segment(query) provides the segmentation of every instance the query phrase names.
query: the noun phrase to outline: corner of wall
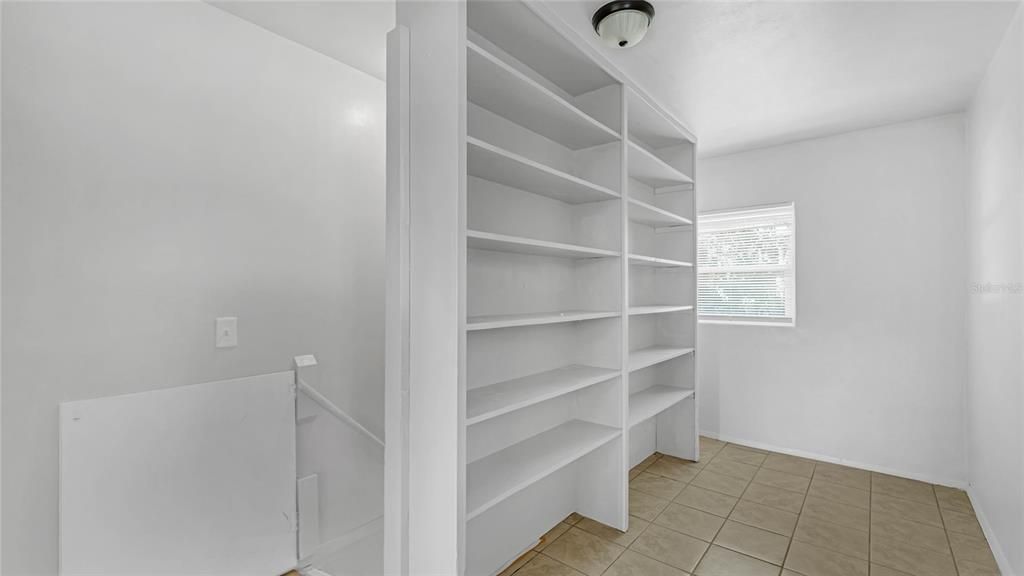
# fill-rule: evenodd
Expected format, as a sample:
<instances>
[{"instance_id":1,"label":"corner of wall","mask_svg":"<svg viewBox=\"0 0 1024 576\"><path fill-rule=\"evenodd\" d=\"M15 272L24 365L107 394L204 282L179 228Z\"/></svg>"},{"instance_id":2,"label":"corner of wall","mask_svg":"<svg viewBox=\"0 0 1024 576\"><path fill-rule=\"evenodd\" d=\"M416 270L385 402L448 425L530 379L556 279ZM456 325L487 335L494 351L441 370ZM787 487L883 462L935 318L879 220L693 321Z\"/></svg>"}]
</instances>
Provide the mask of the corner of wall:
<instances>
[{"instance_id":1,"label":"corner of wall","mask_svg":"<svg viewBox=\"0 0 1024 576\"><path fill-rule=\"evenodd\" d=\"M968 343L967 374L964 384L966 454L968 477L967 492L1002 575L1011 576L1024 574L1024 494L1024 458L1005 464L992 452L1015 453L1024 448L1024 393L1022 389L1024 362L1017 353L1004 350L1024 341L1024 306L1005 298L1020 298L999 293L983 294L971 293L966 307ZM967 105L966 125L969 177L968 204L966 208L969 282L1019 282L1024 280L1024 236L1020 232L1024 216L1024 104L1024 1L1018 0L1015 14ZM998 483L990 480L1002 473L1016 475L1016 482ZM998 407L1014 392L1020 406ZM1011 312L1016 305L1019 315L1015 324L1000 312ZM993 428L992 420L1003 423ZM1003 246L1009 239L1012 246Z\"/></svg>"}]
</instances>

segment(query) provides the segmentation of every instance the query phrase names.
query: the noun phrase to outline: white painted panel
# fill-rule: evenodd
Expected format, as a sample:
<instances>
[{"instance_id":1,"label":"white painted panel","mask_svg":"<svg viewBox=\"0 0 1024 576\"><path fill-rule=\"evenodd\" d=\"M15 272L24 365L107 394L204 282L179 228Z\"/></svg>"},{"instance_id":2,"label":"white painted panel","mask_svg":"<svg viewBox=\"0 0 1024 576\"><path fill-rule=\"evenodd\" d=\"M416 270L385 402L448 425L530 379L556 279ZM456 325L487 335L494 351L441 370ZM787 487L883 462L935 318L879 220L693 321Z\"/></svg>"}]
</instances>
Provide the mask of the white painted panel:
<instances>
[{"instance_id":1,"label":"white painted panel","mask_svg":"<svg viewBox=\"0 0 1024 576\"><path fill-rule=\"evenodd\" d=\"M656 419L650 419L639 424L629 430L629 466L631 468L637 465L654 452L656 447Z\"/></svg>"},{"instance_id":2,"label":"white painted panel","mask_svg":"<svg viewBox=\"0 0 1024 576\"><path fill-rule=\"evenodd\" d=\"M294 373L282 373L61 404L60 501L60 538L61 574L136 575L140 574L279 575L296 565L296 487Z\"/></svg>"}]
</instances>

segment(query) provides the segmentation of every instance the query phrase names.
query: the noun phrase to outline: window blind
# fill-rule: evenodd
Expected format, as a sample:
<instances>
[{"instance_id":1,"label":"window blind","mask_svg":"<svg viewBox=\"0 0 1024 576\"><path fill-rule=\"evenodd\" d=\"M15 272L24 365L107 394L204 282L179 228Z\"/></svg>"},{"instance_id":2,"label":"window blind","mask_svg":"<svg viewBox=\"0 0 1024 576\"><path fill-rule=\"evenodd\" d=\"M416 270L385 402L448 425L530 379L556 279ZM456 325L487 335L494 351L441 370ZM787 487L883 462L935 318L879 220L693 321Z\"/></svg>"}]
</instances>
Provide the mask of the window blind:
<instances>
[{"instance_id":1,"label":"window blind","mask_svg":"<svg viewBox=\"0 0 1024 576\"><path fill-rule=\"evenodd\" d=\"M748 323L793 324L795 319L795 225L794 204L733 210L703 214L698 216L698 313L702 321Z\"/></svg>"}]
</instances>

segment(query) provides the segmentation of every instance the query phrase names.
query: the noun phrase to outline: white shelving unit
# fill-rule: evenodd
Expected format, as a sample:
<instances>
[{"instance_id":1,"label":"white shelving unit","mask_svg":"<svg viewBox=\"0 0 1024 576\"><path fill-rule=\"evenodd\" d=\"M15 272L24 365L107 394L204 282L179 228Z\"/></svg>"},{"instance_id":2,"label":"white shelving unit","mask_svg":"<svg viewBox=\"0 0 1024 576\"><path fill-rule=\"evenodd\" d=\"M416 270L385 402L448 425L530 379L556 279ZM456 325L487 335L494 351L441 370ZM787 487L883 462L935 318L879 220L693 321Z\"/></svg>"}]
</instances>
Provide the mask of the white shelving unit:
<instances>
[{"instance_id":1,"label":"white shelving unit","mask_svg":"<svg viewBox=\"0 0 1024 576\"><path fill-rule=\"evenodd\" d=\"M469 488L468 493L467 520L471 520L513 495L561 468L571 464L591 452L619 437L622 432L617 428L576 420L571 420L469 464L467 476Z\"/></svg>"},{"instance_id":2,"label":"white shelving unit","mask_svg":"<svg viewBox=\"0 0 1024 576\"><path fill-rule=\"evenodd\" d=\"M570 393L612 379L619 375L619 371L590 366L570 365L539 373L472 389L468 394L466 424L471 425L523 408Z\"/></svg>"},{"instance_id":3,"label":"white shelving unit","mask_svg":"<svg viewBox=\"0 0 1024 576\"><path fill-rule=\"evenodd\" d=\"M693 263L685 261L635 254L629 254L630 263L639 266L644 266L666 268L693 267Z\"/></svg>"},{"instance_id":4,"label":"white shelving unit","mask_svg":"<svg viewBox=\"0 0 1024 576\"><path fill-rule=\"evenodd\" d=\"M644 306L630 306L629 311L630 315L633 316L651 314L659 314L671 312L692 311L693 309L693 305L646 305Z\"/></svg>"},{"instance_id":5,"label":"white shelving unit","mask_svg":"<svg viewBox=\"0 0 1024 576\"><path fill-rule=\"evenodd\" d=\"M658 415L678 403L693 396L694 391L671 386L656 385L631 395L629 405L630 411L629 426L633 427Z\"/></svg>"},{"instance_id":6,"label":"white shelving unit","mask_svg":"<svg viewBox=\"0 0 1024 576\"><path fill-rule=\"evenodd\" d=\"M469 316L466 323L466 330L471 331L505 328L535 326L592 320L606 318L613 318L619 316L619 312L609 311L568 310L556 312L538 313Z\"/></svg>"},{"instance_id":7,"label":"white shelving unit","mask_svg":"<svg viewBox=\"0 0 1024 576\"><path fill-rule=\"evenodd\" d=\"M618 194L606 188L500 148L468 136L467 140L468 158L468 172L471 176L519 188L571 204L599 201L619 197Z\"/></svg>"},{"instance_id":8,"label":"white shelving unit","mask_svg":"<svg viewBox=\"0 0 1024 576\"><path fill-rule=\"evenodd\" d=\"M396 409L458 414L454 437L446 420L410 419L408 429L389 427L389 447L396 434L410 447L424 434L444 460L395 460L457 483L457 573L491 576L505 567L572 511L620 530L629 529L628 469L655 451L694 461L699 457L696 408L695 139L679 122L668 116L583 39L560 28L544 4L475 0L445 7L450 16L441 28L436 15L411 0L398 0L398 24L408 26L411 43L406 70L389 58L389 90L400 96L406 78L413 105L403 109L412 125L407 148L396 147L388 162L408 171L392 173L392 181L407 186L409 197L389 208L398 235L393 245L412 251L411 261L391 275L409 294L395 309L433 322L414 328L389 323L409 341L395 340L389 350L390 374L402 375L409 351L424 350L420 365L455 367L457 382L432 380L434 395L407 401L418 389L395 387ZM464 154L453 159L438 137L415 140L417 119L430 130L449 132L439 116L455 117ZM459 273L441 277L414 253L430 244L447 265L454 253ZM419 558L433 558L448 532L428 532L424 521ZM455 59L416 57L430 47ZM423 572L450 572L439 563L421 563ZM436 285L449 285L458 296L453 303ZM458 35L459 54L451 55L451 39L443 33ZM405 118L389 107L389 128ZM411 519L407 534L394 536L416 543ZM428 96L416 107L417 86ZM454 397L454 411L438 399ZM440 78L458 81L455 88L442 84ZM439 94L456 108L440 106ZM404 229L401 208L410 212Z\"/></svg>"},{"instance_id":9,"label":"white shelving unit","mask_svg":"<svg viewBox=\"0 0 1024 576\"><path fill-rule=\"evenodd\" d=\"M612 257L619 256L618 252L583 246L540 240L512 236L493 233L470 230L466 234L468 247L472 249L489 250L515 253L574 258Z\"/></svg>"},{"instance_id":10,"label":"white shelving unit","mask_svg":"<svg viewBox=\"0 0 1024 576\"><path fill-rule=\"evenodd\" d=\"M629 372L633 372L690 354L694 353L694 348L666 346L652 346L630 351L628 367Z\"/></svg>"},{"instance_id":11,"label":"white shelving unit","mask_svg":"<svg viewBox=\"0 0 1024 576\"><path fill-rule=\"evenodd\" d=\"M631 222L652 227L657 229L693 225L690 219L669 211L633 198L628 198L629 206L629 218Z\"/></svg>"}]
</instances>

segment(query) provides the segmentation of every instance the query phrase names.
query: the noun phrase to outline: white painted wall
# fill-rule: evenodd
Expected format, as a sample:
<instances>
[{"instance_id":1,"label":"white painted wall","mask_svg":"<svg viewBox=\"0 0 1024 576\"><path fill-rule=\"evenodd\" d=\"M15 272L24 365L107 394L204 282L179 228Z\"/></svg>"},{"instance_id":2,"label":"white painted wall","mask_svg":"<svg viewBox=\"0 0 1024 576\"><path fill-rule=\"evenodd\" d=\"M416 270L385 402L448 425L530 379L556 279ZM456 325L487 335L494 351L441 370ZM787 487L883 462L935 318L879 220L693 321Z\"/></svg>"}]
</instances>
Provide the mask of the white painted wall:
<instances>
[{"instance_id":1,"label":"white painted wall","mask_svg":"<svg viewBox=\"0 0 1024 576\"><path fill-rule=\"evenodd\" d=\"M57 403L61 402L290 369L293 355L314 352L320 361L318 383L325 394L379 435L383 429L384 83L203 3L3 3L3 326L3 575L57 573ZM238 315L241 345L228 351L213 348L213 320L218 315Z\"/></svg>"},{"instance_id":2,"label":"white painted wall","mask_svg":"<svg viewBox=\"0 0 1024 576\"><path fill-rule=\"evenodd\" d=\"M948 484L962 484L966 478L964 419L966 251L964 246L966 170L963 115L947 115L699 161L699 211L794 201L796 213L797 327L700 325L699 333L700 420L703 431L712 436L826 458Z\"/></svg>"},{"instance_id":3,"label":"white painted wall","mask_svg":"<svg viewBox=\"0 0 1024 576\"><path fill-rule=\"evenodd\" d=\"M967 224L970 291L967 296L968 329L968 392L967 401L969 472L972 499L1004 574L1024 574L1024 373L1021 352L1024 348L1024 293L1021 288L1024 277L1024 109L1024 9L1020 9L976 93L969 111L970 189Z\"/></svg>"}]
</instances>

